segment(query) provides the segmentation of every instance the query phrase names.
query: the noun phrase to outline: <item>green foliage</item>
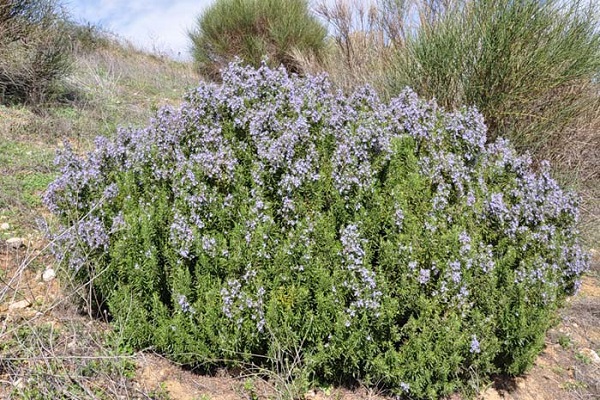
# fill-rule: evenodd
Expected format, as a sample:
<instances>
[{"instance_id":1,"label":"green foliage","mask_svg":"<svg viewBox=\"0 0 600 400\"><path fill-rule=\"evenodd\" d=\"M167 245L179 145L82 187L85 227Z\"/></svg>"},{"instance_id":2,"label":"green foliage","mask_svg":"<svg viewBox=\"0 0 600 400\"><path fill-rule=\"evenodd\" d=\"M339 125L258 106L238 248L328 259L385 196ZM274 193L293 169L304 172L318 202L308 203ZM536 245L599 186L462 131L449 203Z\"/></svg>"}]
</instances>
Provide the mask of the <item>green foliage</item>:
<instances>
[{"instance_id":1,"label":"green foliage","mask_svg":"<svg viewBox=\"0 0 600 400\"><path fill-rule=\"evenodd\" d=\"M67 29L76 51L79 51L85 53L91 53L103 49L108 49L112 45L114 45L114 40L111 36L110 33L100 26L89 23L89 22L84 25L77 23L67 21L65 28Z\"/></svg>"},{"instance_id":2,"label":"green foliage","mask_svg":"<svg viewBox=\"0 0 600 400\"><path fill-rule=\"evenodd\" d=\"M565 334L560 334L560 336L558 338L558 343L563 349L567 349L572 347L573 345L573 343L570 337L571 336L569 336Z\"/></svg>"},{"instance_id":3,"label":"green foliage","mask_svg":"<svg viewBox=\"0 0 600 400\"><path fill-rule=\"evenodd\" d=\"M70 38L65 27L66 20L55 0L1 0L0 5L0 103L24 103L32 105L40 105L62 92L59 82L71 70L71 49Z\"/></svg>"},{"instance_id":4,"label":"green foliage","mask_svg":"<svg viewBox=\"0 0 600 400\"><path fill-rule=\"evenodd\" d=\"M591 358L587 355L583 353L579 352L581 353L576 353L575 356L576 360L577 360L585 365L588 365L592 363L592 362Z\"/></svg>"},{"instance_id":5,"label":"green foliage","mask_svg":"<svg viewBox=\"0 0 600 400\"><path fill-rule=\"evenodd\" d=\"M283 63L290 72L301 72L297 63L292 56L292 51L297 50L306 55L319 58L324 49L326 30L314 16L309 13L307 0L218 0L198 18L196 29L188 33L192 43L193 56L200 72L209 78L218 79L220 70L238 56L246 63L258 67L262 59L267 55L271 65L278 66Z\"/></svg>"},{"instance_id":6,"label":"green foliage","mask_svg":"<svg viewBox=\"0 0 600 400\"><path fill-rule=\"evenodd\" d=\"M43 149L33 146L28 146L21 143L9 140L5 140L0 143L0 209L8 210L13 209L19 210L35 208L41 206L40 195L48 185L57 175L51 171L52 159L52 152L43 147Z\"/></svg>"},{"instance_id":7,"label":"green foliage","mask_svg":"<svg viewBox=\"0 0 600 400\"><path fill-rule=\"evenodd\" d=\"M539 154L539 150L554 143L566 126L585 115L594 116L600 104L597 83L600 61L600 33L597 7L591 1L583 0L566 1L556 0L455 0L448 2L434 0L419 3L420 25L409 34L396 40L397 57L390 71L388 86L392 93L397 93L407 85L426 98L435 98L439 104L451 109L466 105L475 105L484 116L491 133L490 138L509 137L518 148ZM398 17L403 18L415 9L409 8ZM429 2L436 7L428 7Z\"/></svg>"},{"instance_id":8,"label":"green foliage","mask_svg":"<svg viewBox=\"0 0 600 400\"><path fill-rule=\"evenodd\" d=\"M347 96L332 93L325 77L299 77L263 66L258 70L232 65L224 72L222 85L204 85L190 93L179 110L162 109L147 129L121 131L114 143L99 137L96 149L83 159L67 149L60 155L61 175L50 187L44 199L61 223L53 242L65 275L95 303L107 309L127 346L137 349L150 347L181 363L209 370L217 366L248 366L285 374L291 393L306 386L311 376L319 384L360 381L412 398L440 398L495 373L518 374L529 368L542 347L545 333L564 298L575 290L588 261L577 240L577 199L560 189L546 168L535 174L529 158L518 156L504 139L487 146L482 116L473 110L449 113L407 91L385 104L367 87Z\"/></svg>"}]
</instances>

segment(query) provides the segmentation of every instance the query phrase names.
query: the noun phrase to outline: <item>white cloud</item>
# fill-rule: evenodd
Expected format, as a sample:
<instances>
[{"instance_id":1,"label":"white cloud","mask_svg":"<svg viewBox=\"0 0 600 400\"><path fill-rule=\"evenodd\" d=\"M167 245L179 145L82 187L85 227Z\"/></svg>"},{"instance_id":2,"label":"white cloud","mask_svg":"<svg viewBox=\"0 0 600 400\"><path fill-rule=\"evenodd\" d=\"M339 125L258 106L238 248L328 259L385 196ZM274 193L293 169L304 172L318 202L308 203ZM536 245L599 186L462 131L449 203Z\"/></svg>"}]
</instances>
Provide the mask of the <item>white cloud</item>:
<instances>
[{"instance_id":1,"label":"white cloud","mask_svg":"<svg viewBox=\"0 0 600 400\"><path fill-rule=\"evenodd\" d=\"M213 0L194 0L152 1L132 0L128 1L110 0L93 1L89 0L72 0L66 5L76 20L98 24L127 39L137 46L150 50L156 50L184 58L188 57L189 43L186 32L193 27L197 17Z\"/></svg>"}]
</instances>

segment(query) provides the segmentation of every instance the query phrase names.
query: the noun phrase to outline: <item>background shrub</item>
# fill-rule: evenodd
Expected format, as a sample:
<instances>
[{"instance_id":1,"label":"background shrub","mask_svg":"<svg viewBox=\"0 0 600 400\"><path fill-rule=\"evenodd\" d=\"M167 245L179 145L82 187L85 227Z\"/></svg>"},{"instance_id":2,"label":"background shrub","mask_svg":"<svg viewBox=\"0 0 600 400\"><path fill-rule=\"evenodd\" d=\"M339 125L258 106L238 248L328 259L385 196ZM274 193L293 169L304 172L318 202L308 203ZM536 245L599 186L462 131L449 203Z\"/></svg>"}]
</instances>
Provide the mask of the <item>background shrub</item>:
<instances>
[{"instance_id":1,"label":"background shrub","mask_svg":"<svg viewBox=\"0 0 600 400\"><path fill-rule=\"evenodd\" d=\"M97 51L109 49L118 39L115 35L101 26L93 24L88 22L84 24L82 24L70 21L66 21L65 28L71 38L73 50L75 54L81 53L86 54L90 54Z\"/></svg>"},{"instance_id":2,"label":"background shrub","mask_svg":"<svg viewBox=\"0 0 600 400\"><path fill-rule=\"evenodd\" d=\"M597 79L600 68L600 35L597 5L587 0L564 1L558 0L541 1L537 0L458 0L446 1L430 0L417 2L417 10L420 16L418 28L413 30L399 30L405 34L392 37L392 42L398 42L395 62L390 64L388 85L390 93L398 93L407 85L426 98L435 98L439 105L452 109L467 105L475 105L483 115L490 131L490 138L507 137L522 151L527 150L544 157L553 151L567 127L583 116L595 118L600 105ZM415 14L415 8L405 8L395 23L405 28L405 15Z\"/></svg>"},{"instance_id":3,"label":"background shrub","mask_svg":"<svg viewBox=\"0 0 600 400\"><path fill-rule=\"evenodd\" d=\"M270 64L276 66L283 64L291 72L301 72L298 64L291 55L294 50L319 59L324 48L324 39L327 31L314 16L310 14L306 0L218 0L198 18L196 29L189 32L192 43L192 54L200 72L209 78L218 79L220 70L238 56L246 63L258 67L263 57L268 56Z\"/></svg>"},{"instance_id":4,"label":"background shrub","mask_svg":"<svg viewBox=\"0 0 600 400\"><path fill-rule=\"evenodd\" d=\"M222 85L205 85L189 93L181 109L162 109L147 129L122 129L114 142L99 137L96 149L82 159L66 148L59 159L63 174L49 187L44 200L62 223L55 238L56 254L76 288L108 311L130 345L138 349L150 346L179 362L205 368L217 365L258 365L274 370L293 363L292 380L310 376L329 382L361 381L416 398L439 398L492 373L518 374L527 369L543 346L544 334L563 299L575 289L588 261L579 245L576 232L577 210L574 196L563 192L545 169L534 174L529 158L518 156L504 139L487 146L483 117L473 109L450 113L406 90L386 104L368 87L347 96L332 92L326 77L291 77L282 69L231 66L224 72Z\"/></svg>"},{"instance_id":5,"label":"background shrub","mask_svg":"<svg viewBox=\"0 0 600 400\"><path fill-rule=\"evenodd\" d=\"M39 105L62 92L58 82L69 72L72 60L70 56L71 48L70 39L65 28L66 20L60 9L59 4L52 0L0 0L0 103L26 103L32 105Z\"/></svg>"}]
</instances>

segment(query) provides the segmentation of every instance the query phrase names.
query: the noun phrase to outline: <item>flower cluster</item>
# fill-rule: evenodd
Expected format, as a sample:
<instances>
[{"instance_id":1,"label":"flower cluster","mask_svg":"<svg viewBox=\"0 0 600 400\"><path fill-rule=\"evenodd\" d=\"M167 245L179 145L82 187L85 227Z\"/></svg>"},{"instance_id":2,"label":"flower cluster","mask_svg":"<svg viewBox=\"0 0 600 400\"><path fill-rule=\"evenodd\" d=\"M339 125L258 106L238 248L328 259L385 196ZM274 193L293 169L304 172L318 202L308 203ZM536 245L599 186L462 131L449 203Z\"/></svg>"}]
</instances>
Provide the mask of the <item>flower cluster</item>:
<instances>
[{"instance_id":1,"label":"flower cluster","mask_svg":"<svg viewBox=\"0 0 600 400\"><path fill-rule=\"evenodd\" d=\"M531 362L526 358L551 322L549 316L564 297L576 289L589 261L577 238L577 197L563 191L551 177L548 165L535 166L527 155L518 155L504 139L487 145L485 123L475 109L447 113L432 102L421 101L409 88L389 102L383 102L371 88L363 88L348 96L332 91L326 76L291 77L284 69L251 68L233 64L223 72L223 84L205 84L190 92L179 109L163 108L145 129L121 129L114 140L98 138L95 150L81 158L67 146L57 157L62 173L49 187L43 201L61 222L54 238L56 256L85 283L93 282L122 326L137 324L130 332L133 344L165 348L171 354L196 354L180 361L192 363L254 354L269 360L282 343L307 355L315 371L385 383L400 394L422 397L451 386L436 380L448 371L513 372ZM433 348L456 353L415 355L417 351ZM431 381L427 374L415 375L410 371L431 371ZM452 343L457 346L440 346L432 341ZM93 277L98 265L106 272Z\"/></svg>"},{"instance_id":2,"label":"flower cluster","mask_svg":"<svg viewBox=\"0 0 600 400\"><path fill-rule=\"evenodd\" d=\"M262 332L265 324L264 305L264 300L265 290L262 286L258 288L255 295L251 295L242 289L242 283L235 279L228 280L226 286L221 289L221 294L223 301L223 312L227 318L235 322L239 329L244 321L244 314L250 314L251 321L254 321L257 331ZM242 281L247 284L250 278L255 275L249 270Z\"/></svg>"},{"instance_id":3,"label":"flower cluster","mask_svg":"<svg viewBox=\"0 0 600 400\"><path fill-rule=\"evenodd\" d=\"M360 310L368 310L375 311L375 316L379 315L377 311L380 307L379 299L382 293L377 289L376 277L375 273L367 267L366 253L364 248L367 244L367 240L361 239L358 226L353 224L345 227L340 234L340 239L342 246L341 256L342 256L342 265L349 273L348 278L341 284L350 291L352 296L352 300L346 311L349 319L346 323L348 327L351 319L356 316L356 312Z\"/></svg>"}]
</instances>

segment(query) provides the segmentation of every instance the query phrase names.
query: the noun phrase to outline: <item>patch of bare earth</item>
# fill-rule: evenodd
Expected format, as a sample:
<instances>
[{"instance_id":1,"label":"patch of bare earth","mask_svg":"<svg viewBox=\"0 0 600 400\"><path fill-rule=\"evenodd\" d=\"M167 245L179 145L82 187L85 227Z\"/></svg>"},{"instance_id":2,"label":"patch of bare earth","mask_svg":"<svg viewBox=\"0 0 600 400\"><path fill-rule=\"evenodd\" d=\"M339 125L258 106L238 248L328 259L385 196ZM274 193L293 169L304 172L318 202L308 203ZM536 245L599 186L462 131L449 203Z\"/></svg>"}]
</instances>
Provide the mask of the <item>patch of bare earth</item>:
<instances>
[{"instance_id":1,"label":"patch of bare earth","mask_svg":"<svg viewBox=\"0 0 600 400\"><path fill-rule=\"evenodd\" d=\"M236 394L239 384L236 380L226 377L213 377L201 376L185 370L175 365L158 355L141 353L136 358L138 366L137 374L135 379L142 387L149 391L161 387L169 394L171 398L185 400L192 400L200 398L204 395L210 398L217 398L225 400L231 400L240 398Z\"/></svg>"},{"instance_id":2,"label":"patch of bare earth","mask_svg":"<svg viewBox=\"0 0 600 400\"><path fill-rule=\"evenodd\" d=\"M167 360L157 355L140 353L137 357L139 367L136 379L140 386L148 390L159 387L163 388L173 400L189 400L204 399L227 400L252 399L269 399L288 398L289 393L284 392L290 388L285 388L281 382L274 382L267 379L262 379L255 374L239 372L234 375L225 371L220 371L214 376L199 375L176 366ZM311 390L303 395L306 400L325 400L329 399L344 400L369 399L387 399L378 393L362 388L353 391L341 388L322 388Z\"/></svg>"}]
</instances>

